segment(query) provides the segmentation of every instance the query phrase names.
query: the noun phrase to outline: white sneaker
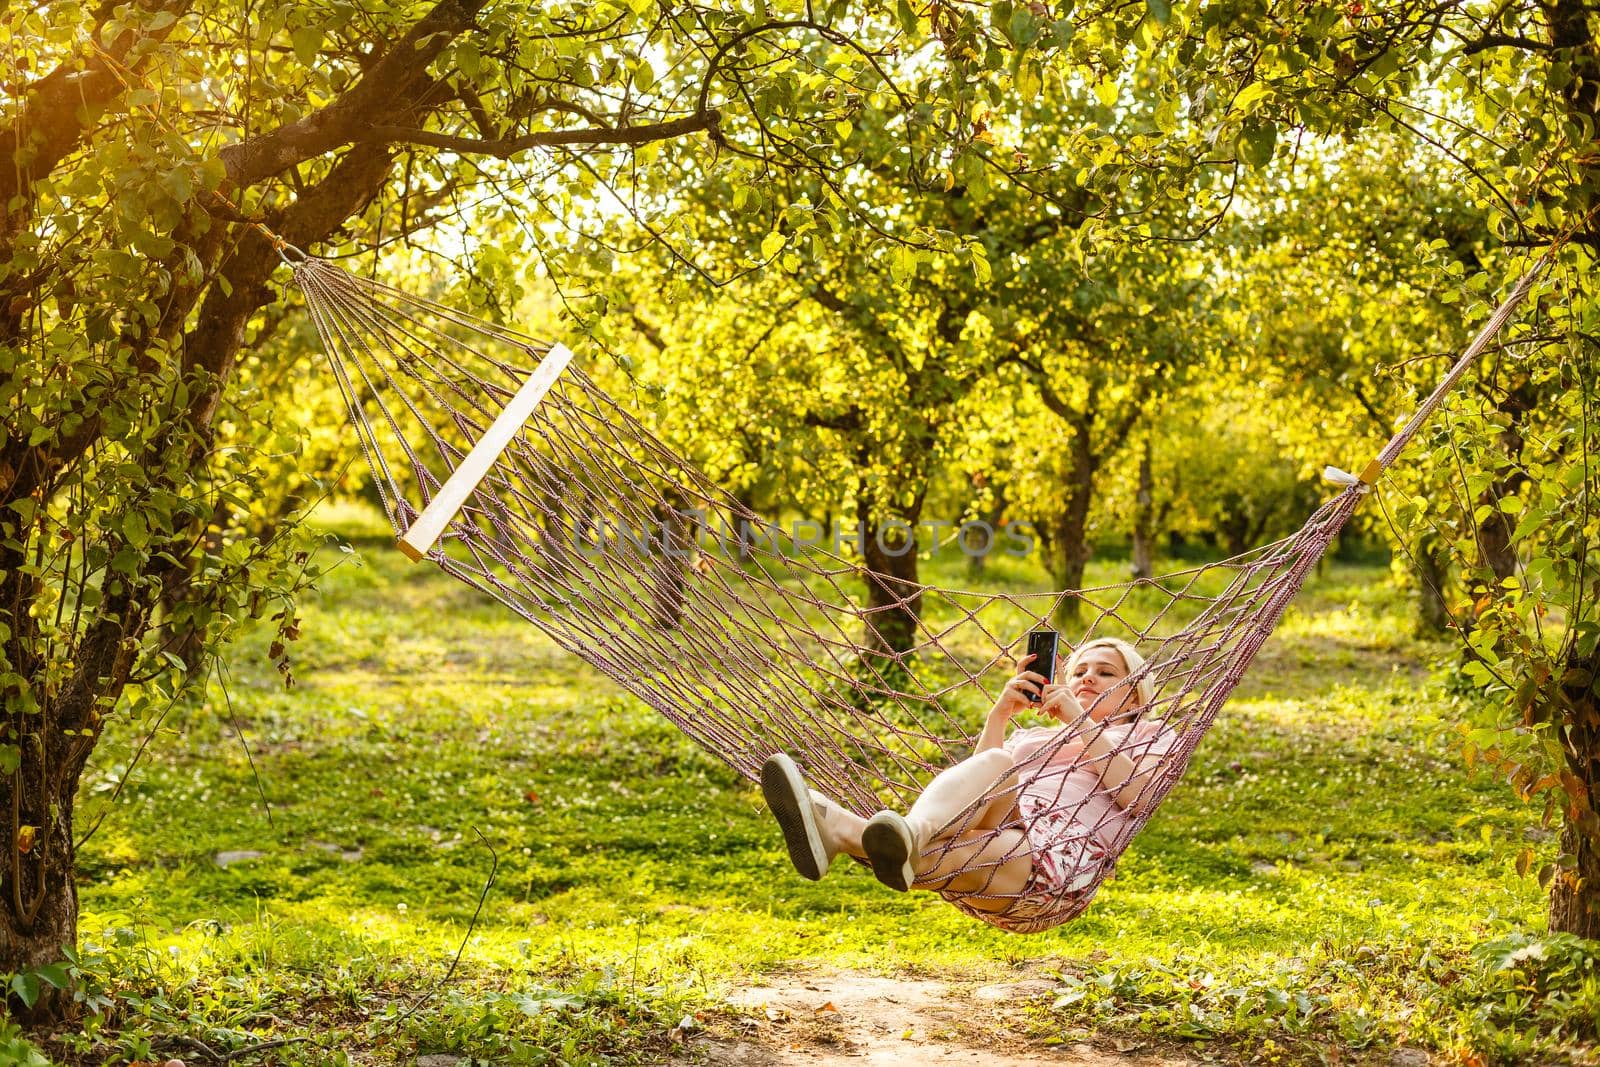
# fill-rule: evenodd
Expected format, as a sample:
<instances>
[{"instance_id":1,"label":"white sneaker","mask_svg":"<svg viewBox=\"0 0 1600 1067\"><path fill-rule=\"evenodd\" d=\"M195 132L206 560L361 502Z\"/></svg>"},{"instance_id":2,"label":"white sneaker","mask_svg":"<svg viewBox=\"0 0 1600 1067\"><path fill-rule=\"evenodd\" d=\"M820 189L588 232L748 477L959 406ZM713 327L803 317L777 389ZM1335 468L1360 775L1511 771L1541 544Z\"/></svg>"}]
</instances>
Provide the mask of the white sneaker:
<instances>
[{"instance_id":1,"label":"white sneaker","mask_svg":"<svg viewBox=\"0 0 1600 1067\"><path fill-rule=\"evenodd\" d=\"M820 880L828 870L839 849L835 838L819 816L816 799L808 787L798 767L789 756L779 753L769 758L761 769L761 786L764 797L780 827L793 865L802 876L813 881Z\"/></svg>"},{"instance_id":2,"label":"white sneaker","mask_svg":"<svg viewBox=\"0 0 1600 1067\"><path fill-rule=\"evenodd\" d=\"M912 860L919 850L916 836L905 818L894 812L885 810L878 813L869 820L862 832L862 848L870 861L874 873L880 882L893 889L904 892L910 889L916 878Z\"/></svg>"}]
</instances>

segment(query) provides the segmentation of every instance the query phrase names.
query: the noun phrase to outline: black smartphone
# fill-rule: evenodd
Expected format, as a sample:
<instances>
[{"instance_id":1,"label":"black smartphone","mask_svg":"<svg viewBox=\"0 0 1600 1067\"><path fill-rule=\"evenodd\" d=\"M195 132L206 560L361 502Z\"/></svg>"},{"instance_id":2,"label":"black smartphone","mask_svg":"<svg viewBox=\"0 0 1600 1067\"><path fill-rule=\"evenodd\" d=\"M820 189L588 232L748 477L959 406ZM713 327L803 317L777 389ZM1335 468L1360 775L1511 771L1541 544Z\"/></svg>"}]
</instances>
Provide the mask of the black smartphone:
<instances>
[{"instance_id":1,"label":"black smartphone","mask_svg":"<svg viewBox=\"0 0 1600 1067\"><path fill-rule=\"evenodd\" d=\"M1026 669L1042 675L1049 682L1053 682L1057 660L1059 641L1059 632L1052 630L1036 630L1029 633L1026 653L1034 657ZM1030 695L1030 703L1040 703L1040 697Z\"/></svg>"}]
</instances>

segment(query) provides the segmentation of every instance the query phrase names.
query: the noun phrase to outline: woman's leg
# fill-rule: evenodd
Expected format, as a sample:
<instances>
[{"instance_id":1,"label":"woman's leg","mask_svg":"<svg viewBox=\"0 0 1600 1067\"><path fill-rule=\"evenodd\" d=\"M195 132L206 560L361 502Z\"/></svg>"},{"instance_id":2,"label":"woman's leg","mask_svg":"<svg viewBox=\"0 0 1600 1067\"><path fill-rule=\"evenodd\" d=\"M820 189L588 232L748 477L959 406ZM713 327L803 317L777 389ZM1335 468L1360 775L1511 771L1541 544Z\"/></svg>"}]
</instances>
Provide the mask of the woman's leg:
<instances>
[{"instance_id":1,"label":"woman's leg","mask_svg":"<svg viewBox=\"0 0 1600 1067\"><path fill-rule=\"evenodd\" d=\"M786 755L776 754L764 764L761 774L761 787L770 809L779 823L793 866L806 878L817 881L827 872L835 856L841 852L860 858L866 858L861 839L866 820L830 801L807 786L797 765Z\"/></svg>"},{"instance_id":2,"label":"woman's leg","mask_svg":"<svg viewBox=\"0 0 1600 1067\"><path fill-rule=\"evenodd\" d=\"M1025 889L1033 873L1032 851L1025 832L1015 827L1004 829L985 829L937 839L916 858L915 888L963 895L969 905L983 911L1001 911Z\"/></svg>"},{"instance_id":3,"label":"woman's leg","mask_svg":"<svg viewBox=\"0 0 1600 1067\"><path fill-rule=\"evenodd\" d=\"M920 842L926 842L943 833L959 833L986 825L990 819L1002 814L1012 799L1008 788L1015 782L1013 757L1003 749L992 749L978 753L940 773L921 793L904 818ZM961 824L948 825L967 809L986 796L999 780L999 789L1006 790Z\"/></svg>"},{"instance_id":4,"label":"woman's leg","mask_svg":"<svg viewBox=\"0 0 1600 1067\"><path fill-rule=\"evenodd\" d=\"M904 817L884 810L869 820L862 832L862 845L880 882L905 892L919 876L918 856L938 836L989 835L1010 806L1009 792L993 798L990 803L956 825L951 825L968 809L981 802L997 783L1003 789L1009 785L1008 773L1014 771L1013 757L1003 749L991 749L977 754L939 774L921 794Z\"/></svg>"}]
</instances>

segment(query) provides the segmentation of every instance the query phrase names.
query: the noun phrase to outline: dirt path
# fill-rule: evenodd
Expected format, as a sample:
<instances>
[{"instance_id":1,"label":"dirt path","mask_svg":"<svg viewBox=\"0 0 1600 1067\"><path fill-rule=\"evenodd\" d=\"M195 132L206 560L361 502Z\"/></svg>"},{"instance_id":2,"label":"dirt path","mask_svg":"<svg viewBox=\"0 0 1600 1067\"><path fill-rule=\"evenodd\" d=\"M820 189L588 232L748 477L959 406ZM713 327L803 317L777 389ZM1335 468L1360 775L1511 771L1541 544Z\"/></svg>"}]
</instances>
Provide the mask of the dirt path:
<instances>
[{"instance_id":1,"label":"dirt path","mask_svg":"<svg viewBox=\"0 0 1600 1067\"><path fill-rule=\"evenodd\" d=\"M1050 1047L1027 1035L1018 1021L1025 1001L1054 990L1054 983L1038 979L975 987L925 979L881 977L855 973L819 973L772 976L772 984L744 988L728 999L750 1013L734 1025L735 1036L702 1036L692 1041L712 1067L874 1067L879 1064L900 1067L1029 1067L1043 1063L1086 1067L1188 1067L1197 1060L1162 1054L1135 1041L1101 1046L1080 1042Z\"/></svg>"}]
</instances>

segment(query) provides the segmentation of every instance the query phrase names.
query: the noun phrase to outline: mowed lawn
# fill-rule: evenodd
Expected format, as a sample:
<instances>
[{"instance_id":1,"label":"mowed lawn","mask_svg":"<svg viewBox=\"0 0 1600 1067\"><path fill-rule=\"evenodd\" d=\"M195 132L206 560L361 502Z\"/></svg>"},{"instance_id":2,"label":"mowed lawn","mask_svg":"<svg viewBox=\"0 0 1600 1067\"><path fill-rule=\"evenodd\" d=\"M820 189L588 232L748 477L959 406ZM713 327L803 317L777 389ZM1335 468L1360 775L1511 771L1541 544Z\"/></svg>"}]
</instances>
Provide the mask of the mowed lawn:
<instances>
[{"instance_id":1,"label":"mowed lawn","mask_svg":"<svg viewBox=\"0 0 1600 1067\"><path fill-rule=\"evenodd\" d=\"M120 726L97 751L77 818L80 830L105 817L79 857L84 939L117 986L154 999L149 1013L224 1046L253 1034L303 1037L255 1062L390 1062L437 1048L513 1063L659 1059L684 1011L715 1021L720 992L773 968L824 967L982 979L1029 969L1061 978L1062 995L1038 1004L1041 1036L1133 1027L1245 1057L1316 1062L1317 1049L1381 1050L1403 1042L1491 1059L1515 1055L1517 1025L1452 1021L1438 990L1477 980L1472 945L1542 931L1543 891L1512 868L1520 848L1553 855L1551 837L1499 781L1469 778L1451 742L1464 705L1436 677L1451 648L1413 639L1409 612L1385 565L1329 564L1300 598L1176 790L1083 919L1046 934L1019 938L973 922L931 896L890 894L852 863L813 885L793 875L756 790L532 626L429 566L407 564L365 512L341 507L318 519L322 559L342 561L304 602L286 690L258 633L236 648L201 702L172 709L114 802L111 796L151 723ZM958 555L929 565L932 581L963 584ZM1548 1028L1526 1039L1573 1056L1570 1038ZM1120 580L1125 563L1096 563L1090 580ZM1434 965L1432 986L1406 991Z\"/></svg>"}]
</instances>

